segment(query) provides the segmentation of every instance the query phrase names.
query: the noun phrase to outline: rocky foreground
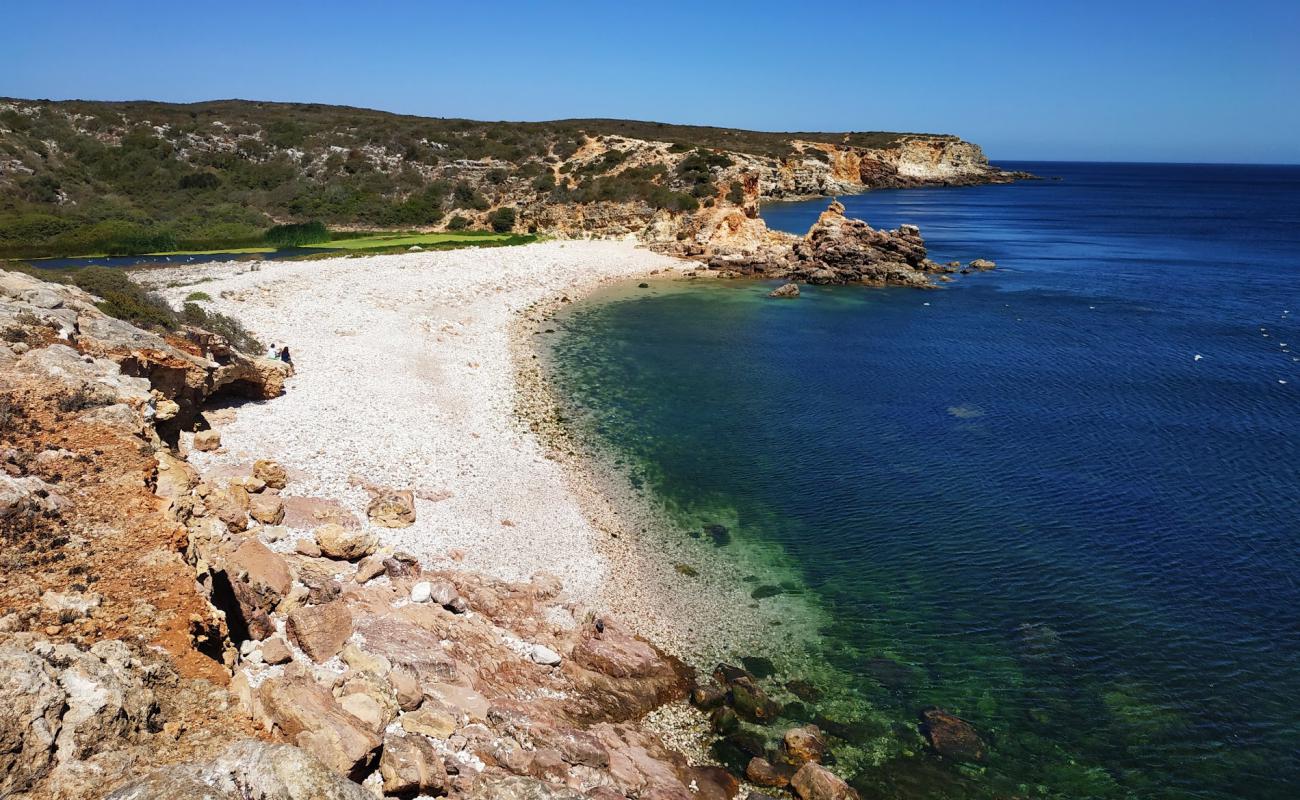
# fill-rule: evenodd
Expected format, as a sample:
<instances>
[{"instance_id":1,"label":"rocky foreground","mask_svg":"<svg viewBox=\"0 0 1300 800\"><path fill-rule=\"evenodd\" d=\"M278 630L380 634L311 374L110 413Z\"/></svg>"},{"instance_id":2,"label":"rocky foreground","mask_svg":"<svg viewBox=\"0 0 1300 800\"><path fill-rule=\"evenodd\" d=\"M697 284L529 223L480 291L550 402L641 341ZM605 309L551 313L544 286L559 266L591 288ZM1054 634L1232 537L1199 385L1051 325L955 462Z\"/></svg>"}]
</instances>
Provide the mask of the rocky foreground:
<instances>
[{"instance_id":1,"label":"rocky foreground","mask_svg":"<svg viewBox=\"0 0 1300 800\"><path fill-rule=\"evenodd\" d=\"M0 429L4 443L0 504L5 559L0 597L0 796L36 798L341 798L429 796L476 798L737 798L761 786L808 800L855 797L855 793L825 767L826 735L812 725L751 735L781 715L780 703L747 670L723 664L704 678L547 573L511 580L464 566L470 555L452 548L440 562L391 544L441 499L419 495L410 487L361 482L365 503L296 491L309 477L265 454L239 452L222 461L224 405L279 396L292 369L283 363L243 355L202 330L156 335L105 316L84 291L0 272ZM669 747L646 714L689 695L716 731L752 749L742 775Z\"/></svg>"}]
</instances>

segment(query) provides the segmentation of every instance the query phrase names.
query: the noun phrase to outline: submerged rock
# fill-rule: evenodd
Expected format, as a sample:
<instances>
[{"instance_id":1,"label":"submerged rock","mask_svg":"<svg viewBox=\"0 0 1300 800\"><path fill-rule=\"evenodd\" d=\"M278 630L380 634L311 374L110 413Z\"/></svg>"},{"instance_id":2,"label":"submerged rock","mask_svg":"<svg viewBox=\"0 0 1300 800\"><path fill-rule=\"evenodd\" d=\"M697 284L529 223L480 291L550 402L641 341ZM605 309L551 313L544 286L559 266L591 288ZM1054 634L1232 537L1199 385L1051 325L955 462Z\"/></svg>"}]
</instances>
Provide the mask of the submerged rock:
<instances>
[{"instance_id":1,"label":"submerged rock","mask_svg":"<svg viewBox=\"0 0 1300 800\"><path fill-rule=\"evenodd\" d=\"M797 298L800 294L799 286L795 283L789 282L769 292L768 297L773 298Z\"/></svg>"},{"instance_id":2,"label":"submerged rock","mask_svg":"<svg viewBox=\"0 0 1300 800\"><path fill-rule=\"evenodd\" d=\"M984 762L987 754L985 743L970 723L937 707L931 707L922 711L920 730L936 753L953 760L971 762Z\"/></svg>"},{"instance_id":3,"label":"submerged rock","mask_svg":"<svg viewBox=\"0 0 1300 800\"><path fill-rule=\"evenodd\" d=\"M841 779L822 766L814 762L809 762L799 769L791 779L791 786L801 800L860 800L859 794Z\"/></svg>"}]
</instances>

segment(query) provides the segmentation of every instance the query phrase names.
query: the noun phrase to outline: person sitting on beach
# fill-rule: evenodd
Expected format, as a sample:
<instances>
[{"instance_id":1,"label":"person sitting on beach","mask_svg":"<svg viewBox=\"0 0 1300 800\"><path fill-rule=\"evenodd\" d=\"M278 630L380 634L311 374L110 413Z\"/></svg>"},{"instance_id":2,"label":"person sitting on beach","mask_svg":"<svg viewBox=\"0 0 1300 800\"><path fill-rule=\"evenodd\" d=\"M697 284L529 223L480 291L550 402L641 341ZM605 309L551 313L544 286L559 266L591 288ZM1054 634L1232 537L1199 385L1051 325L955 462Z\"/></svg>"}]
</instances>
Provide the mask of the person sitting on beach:
<instances>
[{"instance_id":1,"label":"person sitting on beach","mask_svg":"<svg viewBox=\"0 0 1300 800\"><path fill-rule=\"evenodd\" d=\"M276 359L280 356L276 345L273 341L268 347L266 355L267 359Z\"/></svg>"},{"instance_id":2,"label":"person sitting on beach","mask_svg":"<svg viewBox=\"0 0 1300 800\"><path fill-rule=\"evenodd\" d=\"M292 364L288 346L287 345L280 349L279 357L281 361L287 364Z\"/></svg>"}]
</instances>

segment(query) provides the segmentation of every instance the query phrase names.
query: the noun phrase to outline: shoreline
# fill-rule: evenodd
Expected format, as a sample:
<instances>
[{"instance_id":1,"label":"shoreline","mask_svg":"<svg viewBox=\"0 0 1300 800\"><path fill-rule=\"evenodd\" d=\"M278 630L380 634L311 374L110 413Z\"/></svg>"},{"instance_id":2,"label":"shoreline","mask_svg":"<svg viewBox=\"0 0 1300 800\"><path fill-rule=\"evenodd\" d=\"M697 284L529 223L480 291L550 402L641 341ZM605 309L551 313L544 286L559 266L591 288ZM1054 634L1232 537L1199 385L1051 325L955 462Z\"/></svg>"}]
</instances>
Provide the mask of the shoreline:
<instances>
[{"instance_id":1,"label":"shoreline","mask_svg":"<svg viewBox=\"0 0 1300 800\"><path fill-rule=\"evenodd\" d=\"M250 265L223 264L155 270L137 276L177 304L197 284L214 297L210 305L235 317L265 339L288 342L299 369L283 397L208 414L224 445L217 453L189 452L190 462L212 477L245 469L254 457L283 463L291 478L285 502L323 500L379 537L381 548L411 552L426 569L473 573L517 584L544 572L559 577L576 616L607 611L629 630L708 675L715 664L753 656L794 663L799 643L816 635L818 617L805 596L791 595L756 602L732 547L721 550L685 534L647 492L635 490L611 452L556 418L562 402L546 369L537 328L552 321L557 310L608 289L697 271L697 264L659 255L627 242L556 242L511 248ZM657 707L640 724L697 764L718 764L709 747L717 738L705 713L682 699ZM416 523L407 529L378 528L366 522L367 490L376 486L415 491ZM313 524L301 514L265 544L288 555ZM537 279L516 291L507 288L509 274L521 268ZM353 395L339 381L370 385L370 390ZM413 290L420 302L399 302ZM335 405L325 395L343 389ZM353 323L340 329L339 314ZM450 459L456 470L438 469Z\"/></svg>"},{"instance_id":2,"label":"shoreline","mask_svg":"<svg viewBox=\"0 0 1300 800\"><path fill-rule=\"evenodd\" d=\"M629 242L568 241L492 249L329 259L308 262L220 263L155 268L134 276L177 304L197 285L214 297L209 306L238 318L262 338L288 342L300 369L282 398L210 414L225 443L220 453L191 453L190 458L204 473L235 469L254 456L276 458L297 476L291 493L329 498L362 521L370 484L415 490L418 523L407 530L376 529L383 544L412 552L433 568L476 571L509 581L526 581L537 571L554 572L575 601L609 610L640 635L703 671L738 654L775 656L770 633L779 626L784 641L794 633L789 621L814 619L793 595L756 602L737 575L737 558L689 538L649 493L634 488L613 454L556 416L564 404L546 370L538 328L562 309L602 291L697 272L697 263L657 254ZM383 393L367 402L345 399L358 413L346 414L320 401L333 386L321 370L400 383L444 378L450 366L468 374L464 380L445 381L428 403L456 407L455 422L479 429L428 448L412 444L404 426L428 426L433 439L449 420L429 419L405 405L383 416ZM492 264L510 255L521 261L543 251L565 275L549 275L480 326L476 315L485 299L505 291ZM396 303L387 276L426 266L431 260L486 268L477 285L445 286L445 274L410 283L433 302L434 320L421 305ZM289 331L307 325L326 330L339 305L313 295L356 287L353 282L369 286L368 304L346 329L334 327L332 340L300 345ZM370 319L373 328L412 324L430 350L448 349L441 357L400 346L396 357L352 346L372 311L390 319ZM524 504L469 496L485 483L504 496L523 484L533 486ZM375 366L386 357L416 369L353 375L345 363ZM312 445L321 432L356 448L346 453ZM400 405L427 395L409 384L387 398ZM322 317L286 307L301 299L320 304ZM483 376L497 402L479 411ZM376 458L384 443L394 445L404 458ZM437 467L449 454L460 464L455 472ZM527 547L528 540L544 533L544 547ZM371 332L376 345L394 337ZM518 448L522 458L510 459L504 451ZM484 459L473 458L482 448L494 451ZM289 550L291 536L272 547ZM677 565L689 565L695 575L681 573ZM701 269L699 281L716 277Z\"/></svg>"}]
</instances>

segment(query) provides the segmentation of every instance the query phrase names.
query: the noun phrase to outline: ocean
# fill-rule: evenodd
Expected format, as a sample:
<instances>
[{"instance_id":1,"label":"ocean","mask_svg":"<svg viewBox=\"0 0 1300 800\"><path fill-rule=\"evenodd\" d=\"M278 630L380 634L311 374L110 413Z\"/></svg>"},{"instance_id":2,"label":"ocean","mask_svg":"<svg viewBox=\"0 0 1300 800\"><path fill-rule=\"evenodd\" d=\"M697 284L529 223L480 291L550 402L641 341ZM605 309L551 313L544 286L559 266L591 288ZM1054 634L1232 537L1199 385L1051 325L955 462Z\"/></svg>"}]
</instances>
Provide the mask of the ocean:
<instances>
[{"instance_id":1,"label":"ocean","mask_svg":"<svg viewBox=\"0 0 1300 800\"><path fill-rule=\"evenodd\" d=\"M849 214L879 227L919 224L934 261L994 259L997 271L963 276L935 291L807 286L798 300L768 300L771 281L676 281L597 295L568 311L553 345L555 381L572 406L574 421L618 455L690 532L725 519L728 539L700 535L699 545L759 555L799 578L774 585L751 573L756 604L776 593L803 593L827 620L814 642L772 641L778 673L766 685L787 704L783 724L816 722L832 734L837 767L868 798L1296 798L1300 791L1300 333L1300 167L1005 162L1044 179L997 186L885 190L841 198ZM988 746L984 762L960 763L933 754L918 731L919 712L933 705L969 720ZM822 201L767 205L762 214L773 228L803 233L827 203ZM818 690L796 701L781 684L805 679ZM747 756L723 742L717 755L741 765Z\"/></svg>"}]
</instances>

